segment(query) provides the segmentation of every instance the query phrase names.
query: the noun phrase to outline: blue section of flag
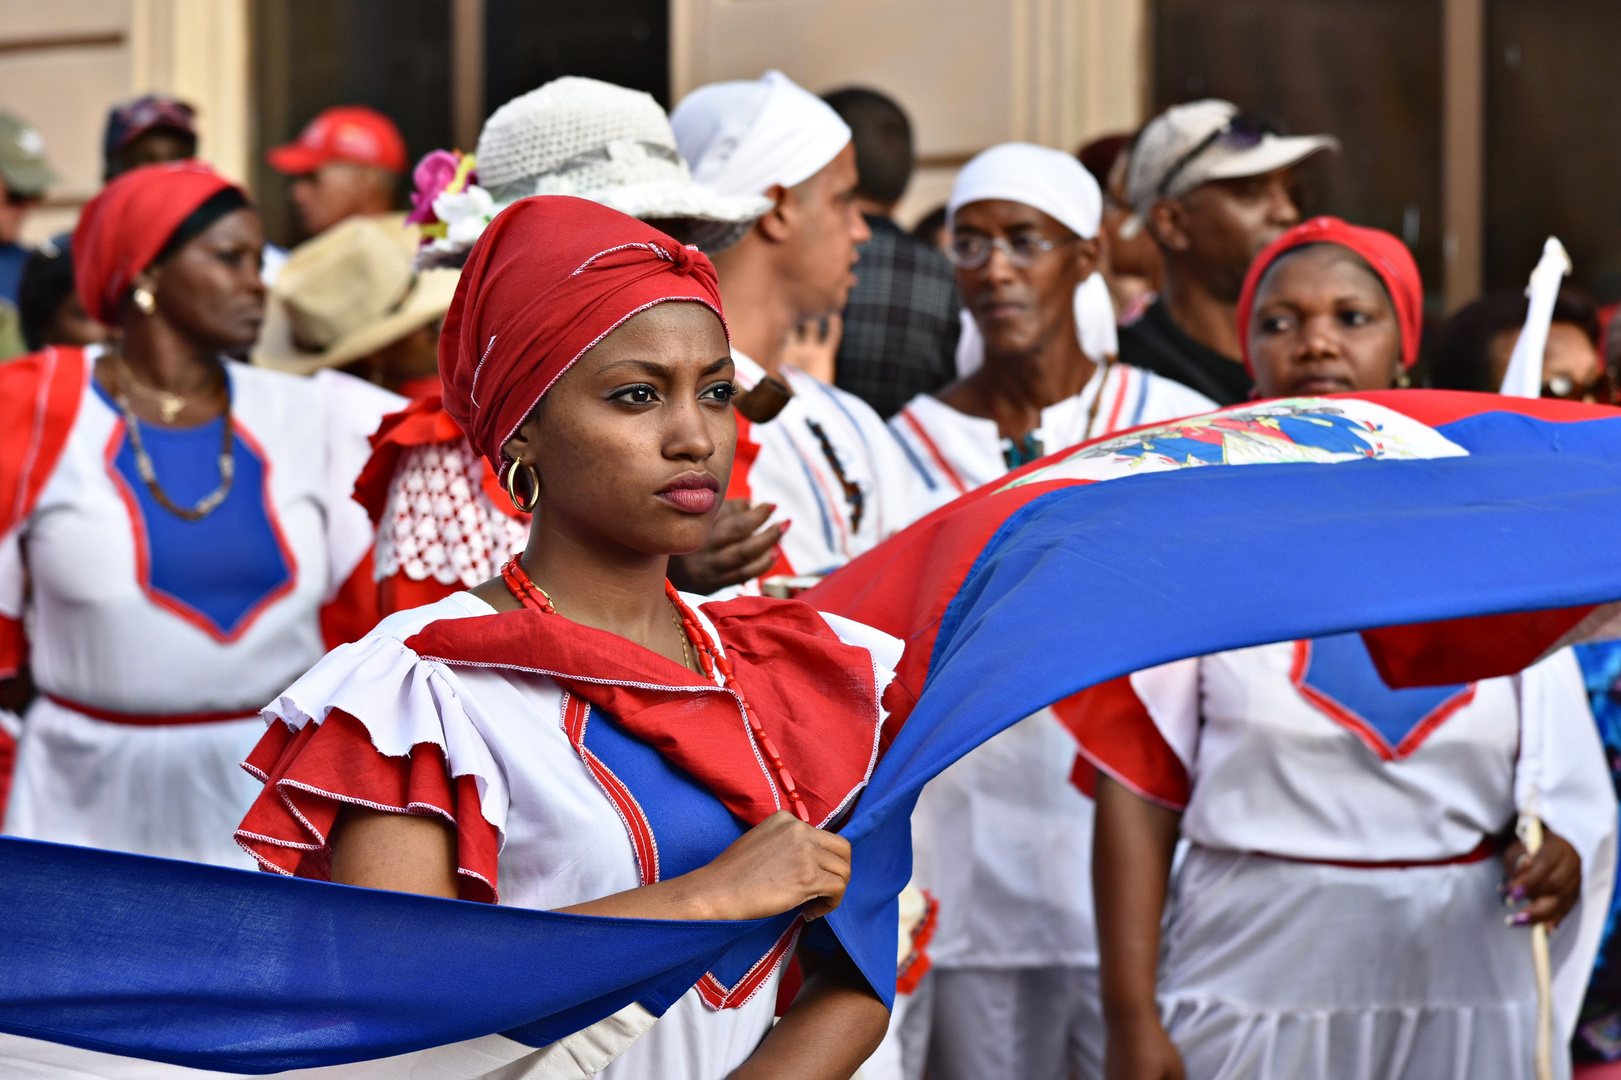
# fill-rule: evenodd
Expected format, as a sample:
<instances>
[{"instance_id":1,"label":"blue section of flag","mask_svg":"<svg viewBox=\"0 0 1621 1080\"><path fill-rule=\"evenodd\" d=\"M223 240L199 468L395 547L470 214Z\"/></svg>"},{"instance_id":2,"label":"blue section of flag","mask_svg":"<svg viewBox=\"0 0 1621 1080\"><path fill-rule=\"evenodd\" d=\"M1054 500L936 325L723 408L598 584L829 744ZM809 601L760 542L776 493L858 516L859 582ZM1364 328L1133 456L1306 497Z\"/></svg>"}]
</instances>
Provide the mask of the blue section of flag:
<instances>
[{"instance_id":1,"label":"blue section of flag","mask_svg":"<svg viewBox=\"0 0 1621 1080\"><path fill-rule=\"evenodd\" d=\"M499 1032L539 1047L638 1001L668 1007L737 937L761 925L593 918L416 896L6 837L0 840L0 1030L97 1050L210 1069L253 1074L374 1058Z\"/></svg>"},{"instance_id":2,"label":"blue section of flag","mask_svg":"<svg viewBox=\"0 0 1621 1080\"><path fill-rule=\"evenodd\" d=\"M219 638L232 638L249 615L291 581L293 570L269 518L265 491L266 465L239 434L234 435L234 477L230 493L219 506L201 520L188 521L162 507L138 473L133 446L127 432L112 463L139 507L140 516L131 526L144 533L149 565L148 586L207 622ZM189 509L219 486L223 419L195 427L178 429L142 424L140 434L161 486L173 503Z\"/></svg>"},{"instance_id":3,"label":"blue section of flag","mask_svg":"<svg viewBox=\"0 0 1621 1080\"><path fill-rule=\"evenodd\" d=\"M1249 645L1476 615L1570 607L1621 599L1621 567L1612 543L1621 532L1621 419L1558 424L1487 412L1439 429L1472 456L1429 460L1190 469L1053 489L1011 514L980 553L942 620L925 688L842 832L854 845L854 873L844 903L826 923L886 999L894 986L897 894L910 874L909 813L923 784L971 748L1038 709L1095 683L1170 660ZM154 1059L251 1073L389 1055L498 1031L543 1044L635 1001L668 1003L763 923L695 923L592 919L407 896L6 839L0 842L0 1029Z\"/></svg>"},{"instance_id":4,"label":"blue section of flag","mask_svg":"<svg viewBox=\"0 0 1621 1080\"><path fill-rule=\"evenodd\" d=\"M1372 727L1392 750L1433 713L1468 688L1464 685L1392 689L1386 685L1374 664L1360 633L1355 632L1312 639L1310 658L1302 682L1331 699Z\"/></svg>"}]
</instances>

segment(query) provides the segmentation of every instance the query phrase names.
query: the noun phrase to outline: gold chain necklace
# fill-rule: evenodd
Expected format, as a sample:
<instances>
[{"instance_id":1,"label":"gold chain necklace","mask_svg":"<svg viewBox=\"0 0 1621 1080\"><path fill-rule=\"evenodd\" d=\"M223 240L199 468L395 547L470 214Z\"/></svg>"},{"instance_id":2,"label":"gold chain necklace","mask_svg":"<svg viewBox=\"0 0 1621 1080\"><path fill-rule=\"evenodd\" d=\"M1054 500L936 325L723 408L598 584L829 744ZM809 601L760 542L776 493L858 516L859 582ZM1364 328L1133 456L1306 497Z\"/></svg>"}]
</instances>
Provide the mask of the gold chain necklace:
<instances>
[{"instance_id":1,"label":"gold chain necklace","mask_svg":"<svg viewBox=\"0 0 1621 1080\"><path fill-rule=\"evenodd\" d=\"M679 611L672 600L670 606L672 617L682 644L684 665L689 669L696 671L690 650L688 634L682 622Z\"/></svg>"},{"instance_id":2,"label":"gold chain necklace","mask_svg":"<svg viewBox=\"0 0 1621 1080\"><path fill-rule=\"evenodd\" d=\"M125 382L135 383L132 375L129 380L118 378L119 385L113 396L124 419L139 476L155 500L166 510L187 521L200 521L218 507L230 493L234 478L234 429L228 396L222 419L222 442L218 460L220 481L216 488L188 508L177 505L163 489L158 481L154 464L144 444L139 421L124 390ZM120 356L119 368L127 367ZM165 421L172 415L165 408ZM190 399L182 399L181 409ZM155 394L164 393L160 391L149 391Z\"/></svg>"},{"instance_id":3,"label":"gold chain necklace","mask_svg":"<svg viewBox=\"0 0 1621 1080\"><path fill-rule=\"evenodd\" d=\"M191 403L217 391L212 386L205 391L188 395L176 394L149 386L138 379L121 354L117 353L120 389L127 388L158 404L163 424L172 424L177 416Z\"/></svg>"}]
</instances>

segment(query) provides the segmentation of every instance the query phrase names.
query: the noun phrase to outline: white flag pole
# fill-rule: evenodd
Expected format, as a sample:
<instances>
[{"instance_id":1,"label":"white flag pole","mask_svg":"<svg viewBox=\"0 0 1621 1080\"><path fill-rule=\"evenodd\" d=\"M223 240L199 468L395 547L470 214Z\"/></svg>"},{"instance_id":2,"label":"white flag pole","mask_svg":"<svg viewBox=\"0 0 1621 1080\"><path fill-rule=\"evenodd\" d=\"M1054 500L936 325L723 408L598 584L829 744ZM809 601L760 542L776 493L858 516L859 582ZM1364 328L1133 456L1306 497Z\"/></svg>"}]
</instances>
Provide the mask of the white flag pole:
<instances>
[{"instance_id":1,"label":"white flag pole","mask_svg":"<svg viewBox=\"0 0 1621 1080\"><path fill-rule=\"evenodd\" d=\"M1503 395L1531 398L1541 397L1543 361L1554 307L1562 280L1573 268L1567 252L1556 237L1548 237L1540 260L1531 275L1526 292L1529 299L1527 318L1512 353L1500 390ZM1527 693L1527 683L1535 681L1534 672L1521 673L1522 758L1520 765L1528 773L1529 785L1522 802L1516 831L1528 855L1534 857L1542 845L1545 831L1539 815L1540 777L1542 757L1540 702L1534 693ZM1535 1034L1535 1080L1553 1080L1553 992L1547 924L1539 923L1531 927L1531 948L1538 1007Z\"/></svg>"},{"instance_id":2,"label":"white flag pole","mask_svg":"<svg viewBox=\"0 0 1621 1080\"><path fill-rule=\"evenodd\" d=\"M1527 319L1514 349L1500 389L1502 395L1533 398L1541 396L1543 361L1554 305L1563 278L1571 272L1571 262L1561 242L1555 237L1548 237L1540 260L1531 275L1526 292L1530 299Z\"/></svg>"}]
</instances>

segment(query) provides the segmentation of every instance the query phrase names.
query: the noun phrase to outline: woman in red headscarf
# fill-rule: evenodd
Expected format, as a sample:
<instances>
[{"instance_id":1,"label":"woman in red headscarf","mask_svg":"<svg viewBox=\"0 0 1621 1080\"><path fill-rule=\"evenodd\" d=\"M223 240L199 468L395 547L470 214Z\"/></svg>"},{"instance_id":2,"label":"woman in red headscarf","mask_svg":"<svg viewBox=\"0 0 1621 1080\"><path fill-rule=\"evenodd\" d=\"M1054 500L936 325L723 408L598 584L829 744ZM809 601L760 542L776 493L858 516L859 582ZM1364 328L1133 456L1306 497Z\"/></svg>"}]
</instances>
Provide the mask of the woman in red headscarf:
<instances>
[{"instance_id":1,"label":"woman in red headscarf","mask_svg":"<svg viewBox=\"0 0 1621 1080\"><path fill-rule=\"evenodd\" d=\"M11 835L252 867L230 836L257 789L235 766L262 733L259 706L336 642L365 631L367 622L344 634L332 616L348 595L369 596L370 522L347 495L367 451L365 436L398 399L347 377L308 381L225 360L254 341L265 307L258 271L263 229L244 192L199 162L139 168L113 181L85 209L73 241L78 291L90 316L122 332L109 347L51 348L0 368L0 669L13 710L24 703L28 671L38 691L23 720L5 828Z\"/></svg>"},{"instance_id":2,"label":"woman in red headscarf","mask_svg":"<svg viewBox=\"0 0 1621 1080\"><path fill-rule=\"evenodd\" d=\"M736 445L733 368L714 270L705 257L636 220L583 199L542 197L520 200L493 221L467 262L440 341L445 407L533 523L526 548L475 589L391 615L361 641L334 651L267 709L271 727L246 765L267 782L237 835L268 870L361 885L545 909L630 917L742 920L798 911L800 917L734 950L658 1019L636 1004L578 1036L567 1051L610 1078L849 1077L877 1044L888 1021L883 1005L836 946L773 1029L779 977L806 924L838 905L850 872L848 843L827 829L846 813L877 760L885 692L901 647L893 638L795 602L751 597L718 604L677 593L665 578L669 556L701 546L720 507Z\"/></svg>"},{"instance_id":3,"label":"woman in red headscarf","mask_svg":"<svg viewBox=\"0 0 1621 1080\"><path fill-rule=\"evenodd\" d=\"M1335 1080L1351 1077L1529 1080L1537 1005L1527 927L1533 921L1561 926L1553 939L1558 970L1578 973L1557 1005L1563 1059L1605 909L1613 858L1608 781L1576 666L1566 650L1514 677L1396 691L1386 687L1359 635L1348 634L1230 651L1145 670L1088 691L1071 717L1096 795L1095 885L1109 1076L1121 1080ZM1221 429L1178 431L1182 438L1220 442L1229 459L1267 443L1288 445L1287 461L1358 452L1363 431L1388 442L1403 437L1395 414L1365 401L1301 401L1341 391L1378 391L1397 385L1417 357L1423 294L1416 266L1397 237L1320 217L1291 230L1257 256L1238 305L1240 336L1260 395L1272 399L1229 414ZM1551 832L1534 859L1512 837L1517 813L1532 799ZM1522 768L1522 732L1533 727L1552 750L1536 767L1538 798ZM1173 847L1189 841L1161 938ZM1301 603L1335 584L1330 566L1319 581L1302 583Z\"/></svg>"}]
</instances>

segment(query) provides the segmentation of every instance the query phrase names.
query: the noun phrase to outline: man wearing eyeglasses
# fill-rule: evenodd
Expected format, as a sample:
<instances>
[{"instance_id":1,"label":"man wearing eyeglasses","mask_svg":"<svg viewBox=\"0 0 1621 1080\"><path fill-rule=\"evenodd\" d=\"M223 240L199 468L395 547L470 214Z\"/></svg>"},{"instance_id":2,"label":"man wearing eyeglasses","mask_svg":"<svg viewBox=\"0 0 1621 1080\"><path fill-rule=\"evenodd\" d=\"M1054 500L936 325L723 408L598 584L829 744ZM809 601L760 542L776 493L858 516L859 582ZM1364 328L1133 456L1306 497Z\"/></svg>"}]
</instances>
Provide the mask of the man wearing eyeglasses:
<instances>
[{"instance_id":1,"label":"man wearing eyeglasses","mask_svg":"<svg viewBox=\"0 0 1621 1080\"><path fill-rule=\"evenodd\" d=\"M1133 145L1127 177L1127 195L1140 228L1144 226L1162 251L1166 272L1163 294L1134 324L1121 329L1120 360L1182 382L1224 406L1248 399L1252 384L1241 362L1235 308L1247 268L1257 252L1300 219L1291 184L1294 166L1319 151L1339 148L1332 135L1283 137L1230 102L1209 99L1171 107L1146 125Z\"/></svg>"},{"instance_id":2,"label":"man wearing eyeglasses","mask_svg":"<svg viewBox=\"0 0 1621 1080\"><path fill-rule=\"evenodd\" d=\"M924 789L914 816L915 877L940 903L930 951L934 1001L927 1064L930 1080L1056 1080L1101 1076L1104 1041L1090 875L1093 808L1072 780L1079 746L1063 724L1064 702L1027 718L964 757ZM1033 459L1112 432L1210 410L1213 403L1184 385L1117 362L1113 305L1098 269L1101 197L1097 183L1074 157L1050 148L1013 142L988 149L966 164L955 180L947 210L957 287L971 316L961 357L980 366L934 394L919 394L889 422L923 479L947 498L1000 479Z\"/></svg>"}]
</instances>

